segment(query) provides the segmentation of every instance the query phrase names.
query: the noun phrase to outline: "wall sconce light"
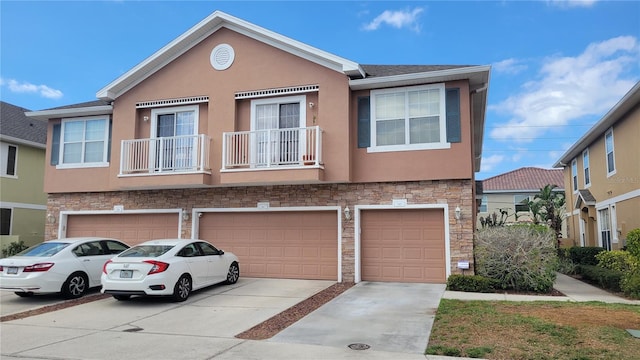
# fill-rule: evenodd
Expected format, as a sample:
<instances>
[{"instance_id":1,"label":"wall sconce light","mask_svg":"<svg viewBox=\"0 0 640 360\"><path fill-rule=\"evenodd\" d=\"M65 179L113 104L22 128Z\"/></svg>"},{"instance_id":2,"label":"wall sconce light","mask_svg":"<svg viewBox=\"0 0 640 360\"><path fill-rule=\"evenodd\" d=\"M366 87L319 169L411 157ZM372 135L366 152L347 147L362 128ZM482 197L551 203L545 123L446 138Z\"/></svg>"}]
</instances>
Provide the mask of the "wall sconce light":
<instances>
[{"instance_id":1,"label":"wall sconce light","mask_svg":"<svg viewBox=\"0 0 640 360\"><path fill-rule=\"evenodd\" d=\"M310 108L314 108L315 107L315 103L311 102L309 102L309 106Z\"/></svg>"},{"instance_id":2,"label":"wall sconce light","mask_svg":"<svg viewBox=\"0 0 640 360\"><path fill-rule=\"evenodd\" d=\"M188 221L190 217L189 218L189 213L184 210L183 209L182 216L182 217L184 221Z\"/></svg>"},{"instance_id":3,"label":"wall sconce light","mask_svg":"<svg viewBox=\"0 0 640 360\"><path fill-rule=\"evenodd\" d=\"M344 215L346 220L350 220L351 218L351 213L349 208L347 207L349 206L345 206L344 211Z\"/></svg>"},{"instance_id":4,"label":"wall sconce light","mask_svg":"<svg viewBox=\"0 0 640 360\"><path fill-rule=\"evenodd\" d=\"M48 213L46 219L47 217L47 222L51 224L53 224L57 221L56 220L55 216L50 213Z\"/></svg>"},{"instance_id":5,"label":"wall sconce light","mask_svg":"<svg viewBox=\"0 0 640 360\"><path fill-rule=\"evenodd\" d=\"M147 122L149 120L149 116L143 116L143 121Z\"/></svg>"},{"instance_id":6,"label":"wall sconce light","mask_svg":"<svg viewBox=\"0 0 640 360\"><path fill-rule=\"evenodd\" d=\"M460 220L461 218L461 210L459 206L457 206L455 210L455 216L456 220Z\"/></svg>"}]
</instances>

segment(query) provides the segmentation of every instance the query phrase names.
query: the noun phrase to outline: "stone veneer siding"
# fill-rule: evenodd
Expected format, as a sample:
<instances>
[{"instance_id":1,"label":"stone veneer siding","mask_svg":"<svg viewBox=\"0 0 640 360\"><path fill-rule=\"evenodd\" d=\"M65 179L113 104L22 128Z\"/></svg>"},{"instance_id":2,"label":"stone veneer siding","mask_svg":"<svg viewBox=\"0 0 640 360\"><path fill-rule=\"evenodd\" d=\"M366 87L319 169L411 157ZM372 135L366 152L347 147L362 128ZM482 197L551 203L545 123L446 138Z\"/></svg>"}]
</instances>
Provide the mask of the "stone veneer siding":
<instances>
[{"instance_id":1,"label":"stone veneer siding","mask_svg":"<svg viewBox=\"0 0 640 360\"><path fill-rule=\"evenodd\" d=\"M59 219L59 211L106 210L113 210L114 205L123 205L126 210L183 208L190 213L192 208L255 208L258 202L269 202L271 207L332 206L349 207L353 209L355 205L391 205L393 199L406 199L408 204L449 204L449 211L451 274L462 273L457 267L458 260L467 260L471 262L469 273L473 273L473 261L472 180L439 180L433 181L345 184L289 185L196 189L156 190L86 193L48 194L48 213ZM342 220L342 269L343 281L354 282L354 222ZM46 223L46 239L57 237L58 224ZM182 223L182 238L191 238L191 219ZM456 220L453 213L457 205L461 208L463 215L462 220Z\"/></svg>"}]
</instances>

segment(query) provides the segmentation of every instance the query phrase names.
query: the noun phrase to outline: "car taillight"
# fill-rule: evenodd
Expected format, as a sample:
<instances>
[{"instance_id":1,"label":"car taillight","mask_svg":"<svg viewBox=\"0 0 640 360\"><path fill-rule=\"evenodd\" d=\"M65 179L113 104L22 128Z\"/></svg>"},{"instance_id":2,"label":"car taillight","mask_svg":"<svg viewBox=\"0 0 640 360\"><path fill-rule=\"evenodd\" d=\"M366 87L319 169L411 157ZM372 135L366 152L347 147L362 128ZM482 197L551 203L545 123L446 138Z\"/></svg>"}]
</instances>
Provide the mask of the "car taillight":
<instances>
[{"instance_id":1,"label":"car taillight","mask_svg":"<svg viewBox=\"0 0 640 360\"><path fill-rule=\"evenodd\" d=\"M153 265L152 266L152 267L148 273L147 275L164 272L169 266L169 264L163 262L151 260L147 260L143 262Z\"/></svg>"},{"instance_id":2,"label":"car taillight","mask_svg":"<svg viewBox=\"0 0 640 360\"><path fill-rule=\"evenodd\" d=\"M4 269L3 270L3 266L0 265L0 271L1 273Z\"/></svg>"},{"instance_id":3,"label":"car taillight","mask_svg":"<svg viewBox=\"0 0 640 360\"><path fill-rule=\"evenodd\" d=\"M107 274L107 272L106 268L108 264L112 262L112 260L108 260L108 262L107 260L103 266L103 270L102 268L103 273Z\"/></svg>"},{"instance_id":4,"label":"car taillight","mask_svg":"<svg viewBox=\"0 0 640 360\"><path fill-rule=\"evenodd\" d=\"M45 272L49 270L54 264L55 263L38 263L33 265L27 266L24 268L23 272Z\"/></svg>"}]
</instances>

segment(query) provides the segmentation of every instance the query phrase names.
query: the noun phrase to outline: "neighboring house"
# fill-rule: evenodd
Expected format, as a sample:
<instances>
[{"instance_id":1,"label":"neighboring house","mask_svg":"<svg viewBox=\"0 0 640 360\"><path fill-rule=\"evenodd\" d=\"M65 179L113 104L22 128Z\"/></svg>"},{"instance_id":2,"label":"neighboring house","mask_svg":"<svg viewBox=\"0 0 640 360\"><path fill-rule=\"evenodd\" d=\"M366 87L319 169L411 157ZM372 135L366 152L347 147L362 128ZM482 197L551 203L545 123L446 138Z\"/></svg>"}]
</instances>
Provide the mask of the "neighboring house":
<instances>
[{"instance_id":1,"label":"neighboring house","mask_svg":"<svg viewBox=\"0 0 640 360\"><path fill-rule=\"evenodd\" d=\"M205 239L239 256L243 276L359 281L364 280L444 283L448 275L457 271L457 261L472 261L475 217L474 177L480 163L490 66L362 65L312 47L221 12L214 13L96 93L98 101L27 113L33 118L48 120L46 183L49 210L57 222L47 225L47 236L110 235L133 244L153 238L176 237Z\"/></svg>"},{"instance_id":2,"label":"neighboring house","mask_svg":"<svg viewBox=\"0 0 640 360\"><path fill-rule=\"evenodd\" d=\"M534 199L535 195L540 193L540 190L547 185L553 185L558 186L553 190L564 194L564 182L562 170L531 167L524 167L506 173L482 180L482 200L479 208L478 217L478 226L480 226L480 217L485 218L495 212L500 220L502 210L507 211L506 223L525 222L532 222L531 212L529 211L528 202Z\"/></svg>"},{"instance_id":3,"label":"neighboring house","mask_svg":"<svg viewBox=\"0 0 640 360\"><path fill-rule=\"evenodd\" d=\"M44 240L47 196L43 189L47 122L29 118L25 116L26 109L4 102L0 102L0 246L3 248L13 242L23 241L25 245L34 245Z\"/></svg>"},{"instance_id":4,"label":"neighboring house","mask_svg":"<svg viewBox=\"0 0 640 360\"><path fill-rule=\"evenodd\" d=\"M564 168L564 178L567 196L568 236L575 246L599 246L609 249L621 249L625 244L625 240L629 231L640 227L640 81L601 119L593 127L565 152L554 166Z\"/></svg>"}]
</instances>

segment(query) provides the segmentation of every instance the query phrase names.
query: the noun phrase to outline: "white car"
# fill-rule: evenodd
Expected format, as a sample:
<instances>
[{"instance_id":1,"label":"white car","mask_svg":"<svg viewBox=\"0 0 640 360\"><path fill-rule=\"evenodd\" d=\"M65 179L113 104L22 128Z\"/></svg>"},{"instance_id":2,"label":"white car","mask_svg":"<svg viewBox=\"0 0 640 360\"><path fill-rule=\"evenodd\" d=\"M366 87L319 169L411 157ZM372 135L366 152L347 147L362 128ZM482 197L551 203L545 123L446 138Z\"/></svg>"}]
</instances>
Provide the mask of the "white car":
<instances>
[{"instance_id":1,"label":"white car","mask_svg":"<svg viewBox=\"0 0 640 360\"><path fill-rule=\"evenodd\" d=\"M192 291L223 282L230 284L237 283L239 276L239 262L237 257L232 253L219 250L206 241L195 239L163 239L148 241L132 247L116 256L105 264L101 278L102 287L101 292L105 294L111 294L116 300L127 300L134 295L150 296L157 295L171 296L175 301L185 301Z\"/></svg>"},{"instance_id":2,"label":"white car","mask_svg":"<svg viewBox=\"0 0 640 360\"><path fill-rule=\"evenodd\" d=\"M89 288L99 286L101 273L105 262L117 254L129 248L124 242L114 239L95 237L79 237L77 238L66 238L46 241L29 248L11 257L0 259L0 290L13 292L20 297L27 297L37 293L56 293L61 292L64 297L69 299L82 297Z\"/></svg>"}]
</instances>

